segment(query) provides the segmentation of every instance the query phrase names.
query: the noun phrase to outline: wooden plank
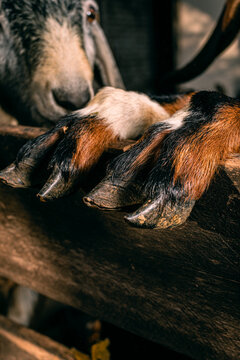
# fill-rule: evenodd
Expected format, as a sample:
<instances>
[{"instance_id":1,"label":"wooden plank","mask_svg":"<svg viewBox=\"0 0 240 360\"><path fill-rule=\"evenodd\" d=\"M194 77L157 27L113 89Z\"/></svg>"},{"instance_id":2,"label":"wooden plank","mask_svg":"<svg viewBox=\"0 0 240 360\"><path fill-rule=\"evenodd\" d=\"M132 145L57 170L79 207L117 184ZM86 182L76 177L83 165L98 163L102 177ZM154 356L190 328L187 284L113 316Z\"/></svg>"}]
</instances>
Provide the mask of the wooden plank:
<instances>
[{"instance_id":1,"label":"wooden plank","mask_svg":"<svg viewBox=\"0 0 240 360\"><path fill-rule=\"evenodd\" d=\"M45 336L39 334L34 331L14 323L2 316L0 316L0 359L5 360L77 360L91 360L87 355L78 352L78 357L74 356L74 352Z\"/></svg>"},{"instance_id":2,"label":"wooden plank","mask_svg":"<svg viewBox=\"0 0 240 360\"><path fill-rule=\"evenodd\" d=\"M197 203L187 223L173 230L139 230L132 228L123 221L123 212L104 212L88 208L82 203L80 191L63 199L50 203L40 203L35 197L36 190L16 190L0 185L0 274L22 284L30 287L51 298L73 306L125 329L167 346L198 360L215 359L238 359L240 352L240 281L239 277L240 229L240 197L236 182L240 172L240 162L239 157L219 173L209 190ZM11 149L9 136L8 141L8 153L4 152L6 162L16 154L16 142ZM4 141L1 137L0 155L4 150Z\"/></svg>"}]
</instances>

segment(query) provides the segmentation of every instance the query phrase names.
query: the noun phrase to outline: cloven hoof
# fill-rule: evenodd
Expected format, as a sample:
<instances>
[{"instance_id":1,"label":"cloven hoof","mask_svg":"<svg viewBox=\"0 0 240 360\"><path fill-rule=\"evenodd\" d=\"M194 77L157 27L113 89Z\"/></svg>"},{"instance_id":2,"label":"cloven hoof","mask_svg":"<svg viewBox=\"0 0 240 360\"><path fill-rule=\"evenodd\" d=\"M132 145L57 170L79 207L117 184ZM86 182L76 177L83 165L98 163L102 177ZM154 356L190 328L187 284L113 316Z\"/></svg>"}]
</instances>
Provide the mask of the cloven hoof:
<instances>
[{"instance_id":1,"label":"cloven hoof","mask_svg":"<svg viewBox=\"0 0 240 360\"><path fill-rule=\"evenodd\" d=\"M131 225L140 228L159 229L163 229L172 228L180 225L184 223L188 218L195 203L195 201L186 201L182 203L171 204L169 203L162 207L158 199L154 200L150 200L133 213L125 216L125 220Z\"/></svg>"},{"instance_id":2,"label":"cloven hoof","mask_svg":"<svg viewBox=\"0 0 240 360\"><path fill-rule=\"evenodd\" d=\"M21 166L16 166L14 162L6 168L1 171L0 172L0 181L1 181L9 186L16 188L26 188L31 186L32 182L31 177L32 177L33 167L30 165L25 163L20 165Z\"/></svg>"},{"instance_id":3,"label":"cloven hoof","mask_svg":"<svg viewBox=\"0 0 240 360\"><path fill-rule=\"evenodd\" d=\"M120 180L113 182L111 174L105 177L90 193L83 198L85 204L91 207L96 207L102 209L109 210L120 209L125 207L143 203L145 201L145 197L142 191L140 186L136 183L131 183Z\"/></svg>"}]
</instances>

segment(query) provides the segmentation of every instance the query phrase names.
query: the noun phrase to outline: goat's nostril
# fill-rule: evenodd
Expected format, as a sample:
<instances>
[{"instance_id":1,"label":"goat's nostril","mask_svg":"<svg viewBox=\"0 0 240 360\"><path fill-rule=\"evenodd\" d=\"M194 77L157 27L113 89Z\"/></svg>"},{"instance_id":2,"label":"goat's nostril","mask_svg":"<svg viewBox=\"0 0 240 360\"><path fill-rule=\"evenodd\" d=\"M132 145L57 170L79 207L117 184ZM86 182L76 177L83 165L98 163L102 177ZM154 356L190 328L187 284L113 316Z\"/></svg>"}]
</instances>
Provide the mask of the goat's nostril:
<instances>
[{"instance_id":1,"label":"goat's nostril","mask_svg":"<svg viewBox=\"0 0 240 360\"><path fill-rule=\"evenodd\" d=\"M56 103L60 106L68 110L72 110L71 111L78 109L77 108L72 101L69 100L68 101L66 96L63 96L62 91L60 90L53 90L53 96Z\"/></svg>"},{"instance_id":2,"label":"goat's nostril","mask_svg":"<svg viewBox=\"0 0 240 360\"><path fill-rule=\"evenodd\" d=\"M53 89L52 91L55 102L60 106L66 109L67 110L73 111L78 109L81 108L87 104L91 97L89 90L87 89L83 91L79 91L79 90L75 92L69 91L60 88L58 89Z\"/></svg>"}]
</instances>

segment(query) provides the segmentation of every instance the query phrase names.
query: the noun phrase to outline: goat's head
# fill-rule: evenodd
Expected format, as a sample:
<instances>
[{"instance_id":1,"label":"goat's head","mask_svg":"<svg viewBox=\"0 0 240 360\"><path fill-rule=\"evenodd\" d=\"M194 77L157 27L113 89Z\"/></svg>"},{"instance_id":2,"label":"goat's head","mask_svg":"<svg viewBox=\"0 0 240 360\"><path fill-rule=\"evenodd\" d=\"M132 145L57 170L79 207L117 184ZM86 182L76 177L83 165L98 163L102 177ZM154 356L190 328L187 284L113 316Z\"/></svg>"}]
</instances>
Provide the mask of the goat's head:
<instances>
[{"instance_id":1,"label":"goat's head","mask_svg":"<svg viewBox=\"0 0 240 360\"><path fill-rule=\"evenodd\" d=\"M94 64L98 65L104 85L111 85L117 87L123 87L122 81L104 34L96 19L98 15L98 6L94 0L0 0L0 101L7 110L21 120L25 118L30 118L39 123L47 121L56 121L67 112L84 106L93 95Z\"/></svg>"}]
</instances>

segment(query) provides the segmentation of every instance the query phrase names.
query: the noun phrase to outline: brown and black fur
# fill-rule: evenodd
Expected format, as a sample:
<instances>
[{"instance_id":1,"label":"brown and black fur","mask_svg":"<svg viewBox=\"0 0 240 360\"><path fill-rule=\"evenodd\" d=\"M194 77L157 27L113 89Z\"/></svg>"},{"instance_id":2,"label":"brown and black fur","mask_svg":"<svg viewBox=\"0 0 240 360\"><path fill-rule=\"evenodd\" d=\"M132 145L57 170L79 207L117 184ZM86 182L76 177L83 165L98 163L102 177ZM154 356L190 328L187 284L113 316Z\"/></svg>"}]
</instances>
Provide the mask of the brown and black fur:
<instances>
[{"instance_id":1,"label":"brown and black fur","mask_svg":"<svg viewBox=\"0 0 240 360\"><path fill-rule=\"evenodd\" d=\"M138 210L126 217L127 221L135 226L153 228L167 228L181 224L187 219L196 200L200 198L211 182L220 165L233 153L239 152L240 136L240 103L238 99L231 98L220 93L208 91L191 92L186 94L155 97L148 97L132 92L120 92L116 89L110 88L101 91L82 111L78 111L62 119L55 129L28 143L21 151L14 164L0 173L0 178L11 186L31 186L31 174L42 161L50 172L50 176L38 195L41 200L49 200L60 197L70 192L95 163L110 144L128 136L122 130L123 126L129 129L129 134L142 135L135 145L114 160L108 169L107 177L84 199L87 204L111 209L124 207L135 201L139 206ZM234 23L234 30L239 19L239 1L228 1L217 26L222 26L222 33L224 37ZM106 205L99 204L99 195L103 191L107 198ZM138 128L143 113L145 118ZM113 187L118 190L113 192L108 190ZM135 191L131 184L137 184ZM131 187L131 197L127 195ZM46 158L50 152L50 161ZM135 131L131 133L131 125Z\"/></svg>"}]
</instances>

